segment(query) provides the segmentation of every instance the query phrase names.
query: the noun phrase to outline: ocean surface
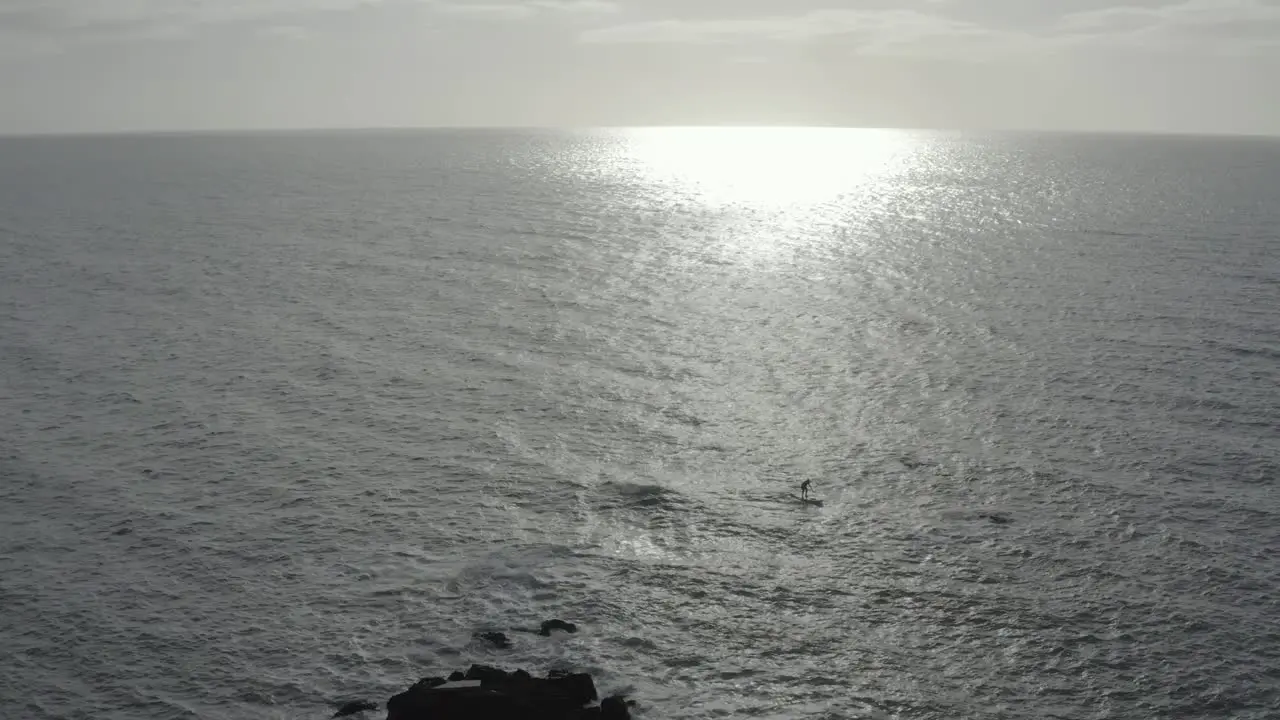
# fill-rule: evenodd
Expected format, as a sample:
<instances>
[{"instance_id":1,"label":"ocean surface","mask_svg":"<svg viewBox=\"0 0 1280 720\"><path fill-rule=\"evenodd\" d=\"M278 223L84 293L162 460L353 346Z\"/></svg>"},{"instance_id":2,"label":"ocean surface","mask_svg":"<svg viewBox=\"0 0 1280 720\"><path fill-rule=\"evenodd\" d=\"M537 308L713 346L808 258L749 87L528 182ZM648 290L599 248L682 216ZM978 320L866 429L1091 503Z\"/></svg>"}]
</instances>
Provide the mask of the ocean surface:
<instances>
[{"instance_id":1,"label":"ocean surface","mask_svg":"<svg viewBox=\"0 0 1280 720\"><path fill-rule=\"evenodd\" d=\"M450 131L0 139L0 718L114 720L327 718L342 700L384 701L419 678L485 663L540 672L562 666L592 671L604 691L632 694L640 718L903 719L1278 718L1280 703L1280 140L831 130L668 129L564 132ZM547 638L515 631L554 617L580 623L581 633ZM516 646L495 651L472 638L477 630L508 630ZM822 505L797 501L805 478Z\"/></svg>"}]
</instances>

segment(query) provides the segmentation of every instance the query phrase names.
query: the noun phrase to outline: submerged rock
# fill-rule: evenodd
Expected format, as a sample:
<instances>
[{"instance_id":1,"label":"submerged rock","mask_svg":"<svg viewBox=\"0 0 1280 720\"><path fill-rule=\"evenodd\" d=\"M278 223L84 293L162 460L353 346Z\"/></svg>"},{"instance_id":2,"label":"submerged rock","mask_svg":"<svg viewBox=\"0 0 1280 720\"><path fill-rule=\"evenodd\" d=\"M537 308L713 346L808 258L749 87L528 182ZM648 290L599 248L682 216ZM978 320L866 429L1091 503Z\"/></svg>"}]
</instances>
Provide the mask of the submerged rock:
<instances>
[{"instance_id":1,"label":"submerged rock","mask_svg":"<svg viewBox=\"0 0 1280 720\"><path fill-rule=\"evenodd\" d=\"M484 632L477 633L475 637L482 640L499 649L509 649L512 644L508 636L500 632Z\"/></svg>"},{"instance_id":2,"label":"submerged rock","mask_svg":"<svg viewBox=\"0 0 1280 720\"><path fill-rule=\"evenodd\" d=\"M387 720L629 720L629 705L622 697L607 697L599 706L593 705L599 696L591 676L583 673L559 673L537 679L521 669L510 673L490 666L474 665L463 676L463 680L434 685L419 682L408 690L393 697L387 703Z\"/></svg>"},{"instance_id":3,"label":"submerged rock","mask_svg":"<svg viewBox=\"0 0 1280 720\"><path fill-rule=\"evenodd\" d=\"M375 711L379 708L376 704L363 701L353 701L345 704L339 708L332 717L337 718L344 717L367 711Z\"/></svg>"},{"instance_id":4,"label":"submerged rock","mask_svg":"<svg viewBox=\"0 0 1280 720\"><path fill-rule=\"evenodd\" d=\"M552 619L542 623L539 634L545 636L549 636L553 630L562 630L569 633L577 633L577 625L558 619Z\"/></svg>"}]
</instances>

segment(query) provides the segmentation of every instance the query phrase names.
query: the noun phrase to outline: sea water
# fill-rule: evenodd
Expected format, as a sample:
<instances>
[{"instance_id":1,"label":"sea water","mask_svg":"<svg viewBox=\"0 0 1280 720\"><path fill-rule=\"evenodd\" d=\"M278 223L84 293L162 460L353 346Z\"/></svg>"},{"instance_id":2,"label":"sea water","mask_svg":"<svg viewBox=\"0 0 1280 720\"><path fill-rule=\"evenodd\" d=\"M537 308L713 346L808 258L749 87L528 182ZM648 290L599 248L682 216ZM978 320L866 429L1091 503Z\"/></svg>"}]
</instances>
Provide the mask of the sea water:
<instances>
[{"instance_id":1,"label":"sea water","mask_svg":"<svg viewBox=\"0 0 1280 720\"><path fill-rule=\"evenodd\" d=\"M603 690L633 695L641 718L1271 718L1280 706L1280 141L1260 139L931 133L859 130L652 129L581 131L450 131L0 139L0 717L41 719L326 718L345 699L384 700L418 679L482 662L539 673L558 666L592 672ZM546 638L517 631L556 616L580 624L580 633ZM515 647L497 651L472 637L481 630L507 631ZM804 479L822 506L798 502Z\"/></svg>"}]
</instances>

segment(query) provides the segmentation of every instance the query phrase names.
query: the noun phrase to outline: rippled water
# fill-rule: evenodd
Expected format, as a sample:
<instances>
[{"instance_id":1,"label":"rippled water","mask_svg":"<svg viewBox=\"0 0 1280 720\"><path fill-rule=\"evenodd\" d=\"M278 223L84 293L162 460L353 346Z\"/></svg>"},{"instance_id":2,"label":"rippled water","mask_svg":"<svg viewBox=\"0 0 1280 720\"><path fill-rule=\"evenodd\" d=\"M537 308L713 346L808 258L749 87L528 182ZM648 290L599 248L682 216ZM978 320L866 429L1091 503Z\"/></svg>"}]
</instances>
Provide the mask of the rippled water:
<instances>
[{"instance_id":1,"label":"rippled water","mask_svg":"<svg viewBox=\"0 0 1280 720\"><path fill-rule=\"evenodd\" d=\"M417 678L482 661L539 671L562 664L596 672L606 690L634 693L646 718L1274 718L1280 699L1280 499L1280 142L1237 139L962 135L855 131L654 130L569 133L449 132L271 136L9 139L0 144L0 716L31 718L323 718L340 699L388 697ZM552 616L582 623L579 636L516 635L512 651L489 651L470 638L476 630L527 627ZM824 505L799 505L796 486L807 477Z\"/></svg>"}]
</instances>

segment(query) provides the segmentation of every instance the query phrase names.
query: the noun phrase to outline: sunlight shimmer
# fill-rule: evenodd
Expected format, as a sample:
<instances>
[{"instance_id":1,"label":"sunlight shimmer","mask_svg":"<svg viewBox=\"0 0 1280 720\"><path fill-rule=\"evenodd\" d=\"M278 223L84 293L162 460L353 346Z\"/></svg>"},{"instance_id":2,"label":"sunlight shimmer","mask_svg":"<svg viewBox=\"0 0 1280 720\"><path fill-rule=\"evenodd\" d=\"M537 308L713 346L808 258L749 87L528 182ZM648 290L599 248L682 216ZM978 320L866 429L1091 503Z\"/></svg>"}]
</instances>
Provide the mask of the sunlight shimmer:
<instances>
[{"instance_id":1,"label":"sunlight shimmer","mask_svg":"<svg viewBox=\"0 0 1280 720\"><path fill-rule=\"evenodd\" d=\"M912 155L919 143L915 137L902 131L824 128L699 127L695 128L649 128L629 130L625 154L647 180L664 185L676 185L712 206L743 205L775 210L824 204L875 181L899 167Z\"/></svg>"}]
</instances>

